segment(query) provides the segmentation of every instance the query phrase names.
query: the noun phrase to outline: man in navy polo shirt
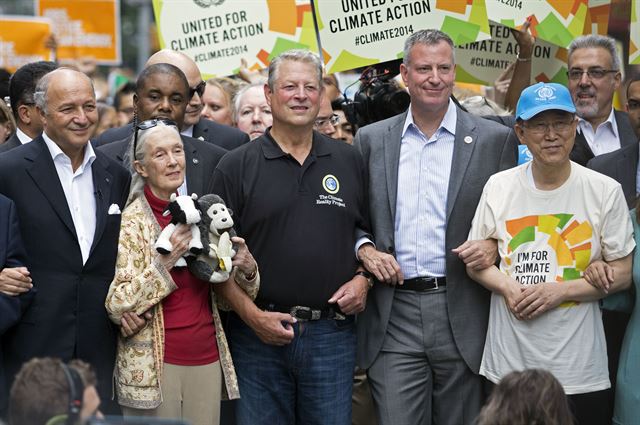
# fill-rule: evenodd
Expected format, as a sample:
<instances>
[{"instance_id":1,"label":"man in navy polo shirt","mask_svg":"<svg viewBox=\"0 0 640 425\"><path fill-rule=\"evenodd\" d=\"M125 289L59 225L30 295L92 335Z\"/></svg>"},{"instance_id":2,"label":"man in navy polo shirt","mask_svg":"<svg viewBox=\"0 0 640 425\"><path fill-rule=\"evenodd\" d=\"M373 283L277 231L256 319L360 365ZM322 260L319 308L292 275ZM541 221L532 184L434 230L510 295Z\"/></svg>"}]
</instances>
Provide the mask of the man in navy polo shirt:
<instances>
[{"instance_id":1,"label":"man in navy polo shirt","mask_svg":"<svg viewBox=\"0 0 640 425\"><path fill-rule=\"evenodd\" d=\"M313 131L323 91L321 61L314 53L292 49L271 61L265 94L273 115L273 125L260 138L229 153L221 160L214 174L214 191L225 199L234 216L237 233L245 238L260 268L261 286L255 305L233 284L227 282L218 288L220 293L229 300L237 314L229 318L228 335L242 395L237 406L238 424L350 424L352 378L355 361L356 338L353 315L363 310L371 278L359 267L353 251L356 227L367 229L366 174L361 158L355 149Z\"/></svg>"}]
</instances>

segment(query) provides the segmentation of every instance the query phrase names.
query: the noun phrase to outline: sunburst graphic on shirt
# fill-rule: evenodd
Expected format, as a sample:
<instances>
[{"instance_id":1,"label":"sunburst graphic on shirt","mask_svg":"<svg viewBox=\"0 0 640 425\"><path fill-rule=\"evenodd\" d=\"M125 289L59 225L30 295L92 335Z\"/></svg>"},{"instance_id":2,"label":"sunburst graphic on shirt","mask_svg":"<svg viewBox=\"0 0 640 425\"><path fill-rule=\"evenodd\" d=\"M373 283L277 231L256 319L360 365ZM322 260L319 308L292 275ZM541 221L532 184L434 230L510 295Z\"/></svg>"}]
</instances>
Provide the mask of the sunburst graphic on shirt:
<instances>
[{"instance_id":1,"label":"sunburst graphic on shirt","mask_svg":"<svg viewBox=\"0 0 640 425\"><path fill-rule=\"evenodd\" d=\"M510 239L508 246L508 254L513 253L519 247L526 244L546 240L547 244L551 251L555 253L557 266L555 280L559 282L581 278L584 271L589 264L591 256L591 240L593 232L591 225L588 221L578 221L573 214L533 215L506 221L506 229ZM510 266L511 260L510 256L505 259L506 263ZM564 303L563 306L574 305L576 303Z\"/></svg>"}]
</instances>

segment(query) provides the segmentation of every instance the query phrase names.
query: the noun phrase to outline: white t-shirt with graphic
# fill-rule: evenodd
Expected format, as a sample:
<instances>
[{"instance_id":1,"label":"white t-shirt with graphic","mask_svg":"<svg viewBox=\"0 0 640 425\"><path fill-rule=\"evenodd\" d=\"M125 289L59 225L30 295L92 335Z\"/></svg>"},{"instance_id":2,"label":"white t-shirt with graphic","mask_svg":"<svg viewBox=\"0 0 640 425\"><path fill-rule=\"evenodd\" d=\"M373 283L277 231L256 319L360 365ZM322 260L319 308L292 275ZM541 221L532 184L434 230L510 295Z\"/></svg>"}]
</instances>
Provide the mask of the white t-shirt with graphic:
<instances>
[{"instance_id":1,"label":"white t-shirt with graphic","mask_svg":"<svg viewBox=\"0 0 640 425\"><path fill-rule=\"evenodd\" d=\"M500 259L500 270L523 284L535 284L543 282L561 282L580 278L590 262L597 259L609 261L625 257L634 250L633 230L624 196L619 184L612 179L572 162L570 178L560 187L550 191L537 190L528 177L529 163L496 174L488 180L475 214L469 239L497 239ZM532 368L546 368L559 380L567 394L578 394L602 390L609 387L606 347L600 309L597 302L567 302L533 320L517 320L509 310L501 294L492 293L489 324L480 371L489 380L497 384L506 373Z\"/></svg>"}]
</instances>

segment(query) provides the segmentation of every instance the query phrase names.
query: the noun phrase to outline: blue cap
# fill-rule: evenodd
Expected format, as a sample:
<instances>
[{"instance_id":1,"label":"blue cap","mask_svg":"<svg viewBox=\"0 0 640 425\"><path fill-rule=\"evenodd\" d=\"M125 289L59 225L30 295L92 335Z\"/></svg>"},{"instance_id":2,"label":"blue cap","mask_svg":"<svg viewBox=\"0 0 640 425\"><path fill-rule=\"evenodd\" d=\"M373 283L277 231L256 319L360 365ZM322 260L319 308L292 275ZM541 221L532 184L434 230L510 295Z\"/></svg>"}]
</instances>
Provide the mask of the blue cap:
<instances>
[{"instance_id":1,"label":"blue cap","mask_svg":"<svg viewBox=\"0 0 640 425\"><path fill-rule=\"evenodd\" d=\"M549 110L558 110L575 113L576 111L572 98L567 88L561 84L553 83L538 83L528 87L522 92L517 104L516 111L516 119L528 120L540 113Z\"/></svg>"}]
</instances>

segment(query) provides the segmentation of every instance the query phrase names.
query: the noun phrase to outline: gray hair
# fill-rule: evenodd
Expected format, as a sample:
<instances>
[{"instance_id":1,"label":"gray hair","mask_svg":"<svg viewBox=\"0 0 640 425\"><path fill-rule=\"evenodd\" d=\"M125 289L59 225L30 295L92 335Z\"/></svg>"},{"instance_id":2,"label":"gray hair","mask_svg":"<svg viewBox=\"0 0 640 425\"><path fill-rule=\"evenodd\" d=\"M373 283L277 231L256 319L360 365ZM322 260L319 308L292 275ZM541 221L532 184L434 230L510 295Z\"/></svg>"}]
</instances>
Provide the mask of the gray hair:
<instances>
[{"instance_id":1,"label":"gray hair","mask_svg":"<svg viewBox=\"0 0 640 425\"><path fill-rule=\"evenodd\" d=\"M136 160L144 164L145 159L145 148L147 140L154 133L168 129L175 130L176 134L180 136L179 130L176 126L168 125L161 121L158 121L156 126L150 128L145 130L138 130L138 134L136 152L133 151L134 147L135 129L130 139L127 150L123 159L123 163L129 170L132 177L131 180L129 195L127 199L126 207L135 199L143 195L145 182L144 178L137 173L134 164Z\"/></svg>"},{"instance_id":2,"label":"gray hair","mask_svg":"<svg viewBox=\"0 0 640 425\"><path fill-rule=\"evenodd\" d=\"M568 49L568 54L569 62L572 55L576 50L584 48L601 48L606 50L610 54L611 58L612 70L621 70L621 64L617 52L615 39L607 36L592 34L591 34L578 37L572 41Z\"/></svg>"},{"instance_id":3,"label":"gray hair","mask_svg":"<svg viewBox=\"0 0 640 425\"><path fill-rule=\"evenodd\" d=\"M264 86L264 83L252 83L254 84L249 84L242 87L236 94L233 100L232 116L234 123L237 123L238 115L240 111L242 97L250 90L254 88L259 88L263 90Z\"/></svg>"},{"instance_id":4,"label":"gray hair","mask_svg":"<svg viewBox=\"0 0 640 425\"><path fill-rule=\"evenodd\" d=\"M289 50L282 53L276 57L270 62L268 70L268 77L267 84L273 92L275 83L278 77L279 66L285 61L294 61L307 63L313 65L316 69L318 76L319 87L322 87L323 64L319 56L316 54L308 50L298 49L292 49L294 50Z\"/></svg>"},{"instance_id":5,"label":"gray hair","mask_svg":"<svg viewBox=\"0 0 640 425\"><path fill-rule=\"evenodd\" d=\"M92 79L87 76L79 71L71 68L64 67L60 67L44 75L38 82L36 86L35 91L33 96L36 107L42 110L44 114L47 114L48 91L51 78L59 72L62 71L68 70L76 72L84 76L90 82L92 90L95 97L95 90L94 85Z\"/></svg>"},{"instance_id":6,"label":"gray hair","mask_svg":"<svg viewBox=\"0 0 640 425\"><path fill-rule=\"evenodd\" d=\"M417 44L422 44L430 46L438 44L441 42L446 42L451 47L453 63L455 64L455 50L453 41L449 35L439 30L433 29L423 29L425 30L420 30L414 33L405 40L403 55L403 63L406 67L410 65L410 51L413 46Z\"/></svg>"}]
</instances>

